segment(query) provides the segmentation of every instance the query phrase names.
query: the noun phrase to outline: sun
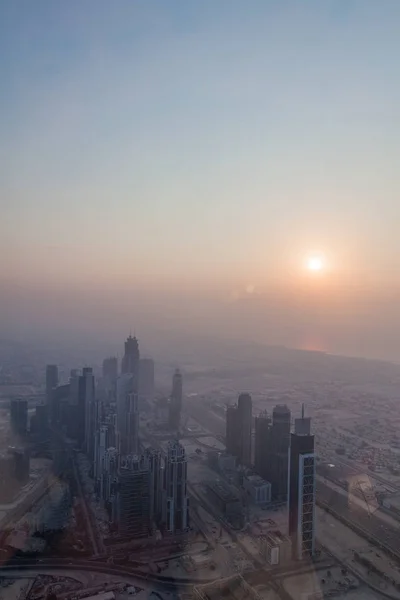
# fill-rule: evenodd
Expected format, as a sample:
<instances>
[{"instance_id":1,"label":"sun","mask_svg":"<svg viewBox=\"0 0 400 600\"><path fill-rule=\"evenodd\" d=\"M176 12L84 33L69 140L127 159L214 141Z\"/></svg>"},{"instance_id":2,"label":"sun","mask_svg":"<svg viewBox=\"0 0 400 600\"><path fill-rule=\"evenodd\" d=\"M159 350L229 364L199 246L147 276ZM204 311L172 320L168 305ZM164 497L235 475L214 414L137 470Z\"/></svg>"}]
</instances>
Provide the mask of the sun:
<instances>
[{"instance_id":1,"label":"sun","mask_svg":"<svg viewBox=\"0 0 400 600\"><path fill-rule=\"evenodd\" d=\"M307 259L307 269L310 271L315 272L319 272L323 270L324 268L324 261L322 257L320 256L312 256Z\"/></svg>"}]
</instances>

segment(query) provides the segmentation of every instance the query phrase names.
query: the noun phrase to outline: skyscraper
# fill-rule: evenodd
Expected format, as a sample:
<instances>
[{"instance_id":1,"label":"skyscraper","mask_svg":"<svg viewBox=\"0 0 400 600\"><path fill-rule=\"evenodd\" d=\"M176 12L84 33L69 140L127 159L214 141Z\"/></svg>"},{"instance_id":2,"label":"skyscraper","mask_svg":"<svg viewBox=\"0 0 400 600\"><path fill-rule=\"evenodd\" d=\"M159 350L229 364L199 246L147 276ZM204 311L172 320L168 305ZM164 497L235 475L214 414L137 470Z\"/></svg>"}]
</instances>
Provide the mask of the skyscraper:
<instances>
[{"instance_id":1,"label":"skyscraper","mask_svg":"<svg viewBox=\"0 0 400 600\"><path fill-rule=\"evenodd\" d=\"M260 476L271 483L272 500L276 502L287 502L288 468L290 438L291 416L290 411L286 405L276 405L273 410L272 418L272 422L265 413L256 418L255 431L255 469Z\"/></svg>"},{"instance_id":2,"label":"skyscraper","mask_svg":"<svg viewBox=\"0 0 400 600\"><path fill-rule=\"evenodd\" d=\"M250 466L252 462L252 400L250 394L246 393L239 394L238 405L238 410L241 427L241 455L239 459L242 465Z\"/></svg>"},{"instance_id":3,"label":"skyscraper","mask_svg":"<svg viewBox=\"0 0 400 600\"><path fill-rule=\"evenodd\" d=\"M134 390L134 380L132 374L126 373L117 378L117 430L120 446L119 451L123 454L137 454L139 445L139 418L138 395Z\"/></svg>"},{"instance_id":4,"label":"skyscraper","mask_svg":"<svg viewBox=\"0 0 400 600\"><path fill-rule=\"evenodd\" d=\"M239 420L238 415L237 405L231 405L227 406L226 415L226 449L228 453L237 458L239 458L241 449L240 438L241 433L240 428L240 424Z\"/></svg>"},{"instance_id":5,"label":"skyscraper","mask_svg":"<svg viewBox=\"0 0 400 600\"><path fill-rule=\"evenodd\" d=\"M104 457L107 450L109 446L109 431L107 425L101 425L97 430L95 434L94 462L94 477L97 489L99 484L104 467Z\"/></svg>"},{"instance_id":6,"label":"skyscraper","mask_svg":"<svg viewBox=\"0 0 400 600\"><path fill-rule=\"evenodd\" d=\"M154 360L150 358L141 358L139 362L139 398L147 400L154 400L154 395L155 371Z\"/></svg>"},{"instance_id":7,"label":"skyscraper","mask_svg":"<svg viewBox=\"0 0 400 600\"><path fill-rule=\"evenodd\" d=\"M161 455L160 451L153 449L146 449L146 457L149 463L150 477L150 515L153 522L157 523L160 521L162 514L162 468Z\"/></svg>"},{"instance_id":8,"label":"skyscraper","mask_svg":"<svg viewBox=\"0 0 400 600\"><path fill-rule=\"evenodd\" d=\"M121 461L118 480L118 524L121 535L130 536L134 538L147 537L151 530L150 507L150 472L149 463L145 456L130 455L123 458Z\"/></svg>"},{"instance_id":9,"label":"skyscraper","mask_svg":"<svg viewBox=\"0 0 400 600\"><path fill-rule=\"evenodd\" d=\"M187 530L189 525L189 501L187 493L187 461L184 448L178 441L171 441L168 445L167 456L165 461L164 478L164 490L163 517L168 533L174 533L183 532Z\"/></svg>"},{"instance_id":10,"label":"skyscraper","mask_svg":"<svg viewBox=\"0 0 400 600\"><path fill-rule=\"evenodd\" d=\"M94 458L95 433L97 429L98 417L98 408L95 395L95 381L92 368L86 367L82 371L82 375L83 383L82 383L84 398L84 408L85 414L84 418L85 432L84 437L86 453L92 461Z\"/></svg>"},{"instance_id":11,"label":"skyscraper","mask_svg":"<svg viewBox=\"0 0 400 600\"><path fill-rule=\"evenodd\" d=\"M298 424L298 433L291 433L289 472L289 490L288 497L289 519L289 534L292 539L292 545L293 557L299 559L305 558L313 555L315 542L315 467L314 436L307 432L307 424L303 427Z\"/></svg>"},{"instance_id":12,"label":"skyscraper","mask_svg":"<svg viewBox=\"0 0 400 600\"><path fill-rule=\"evenodd\" d=\"M52 393L51 403L49 407L49 417L52 424L55 425L61 424L61 416L65 414L66 409L65 405L69 403L70 389L70 384L63 384L53 388Z\"/></svg>"},{"instance_id":13,"label":"skyscraper","mask_svg":"<svg viewBox=\"0 0 400 600\"><path fill-rule=\"evenodd\" d=\"M173 376L169 412L169 424L170 428L178 432L180 427L182 404L183 390L182 374L177 368Z\"/></svg>"},{"instance_id":14,"label":"skyscraper","mask_svg":"<svg viewBox=\"0 0 400 600\"><path fill-rule=\"evenodd\" d=\"M52 391L58 384L58 369L57 365L52 364L46 366L46 405L50 406L52 398ZM50 411L51 413L51 408Z\"/></svg>"},{"instance_id":15,"label":"skyscraper","mask_svg":"<svg viewBox=\"0 0 400 600\"><path fill-rule=\"evenodd\" d=\"M271 458L267 463L269 466L269 480L272 486L272 496L273 500L287 502L289 449L290 443L291 413L289 409L286 405L276 405L273 410L271 436L270 440L271 448Z\"/></svg>"},{"instance_id":16,"label":"skyscraper","mask_svg":"<svg viewBox=\"0 0 400 600\"><path fill-rule=\"evenodd\" d=\"M117 494L118 490L118 484L119 462L120 457L117 449L113 447L109 447L104 453L103 466L98 487L98 494L110 513L113 511L111 505Z\"/></svg>"},{"instance_id":17,"label":"skyscraper","mask_svg":"<svg viewBox=\"0 0 400 600\"><path fill-rule=\"evenodd\" d=\"M12 432L16 435L24 436L27 432L28 416L28 401L25 399L12 399L10 403L10 420Z\"/></svg>"},{"instance_id":18,"label":"skyscraper","mask_svg":"<svg viewBox=\"0 0 400 600\"><path fill-rule=\"evenodd\" d=\"M102 374L103 378L109 380L110 383L114 382L118 376L118 357L109 357L103 360L102 369Z\"/></svg>"},{"instance_id":19,"label":"skyscraper","mask_svg":"<svg viewBox=\"0 0 400 600\"><path fill-rule=\"evenodd\" d=\"M126 449L127 453L132 454L138 454L139 450L139 417L138 396L137 392L132 392L128 394L128 410L126 424L127 427L125 437L126 435Z\"/></svg>"},{"instance_id":20,"label":"skyscraper","mask_svg":"<svg viewBox=\"0 0 400 600\"><path fill-rule=\"evenodd\" d=\"M124 374L129 373L133 375L133 386L134 391L138 391L139 371L139 363L140 357L139 346L137 338L130 335L127 339L125 343L125 350L121 365L121 373Z\"/></svg>"},{"instance_id":21,"label":"skyscraper","mask_svg":"<svg viewBox=\"0 0 400 600\"><path fill-rule=\"evenodd\" d=\"M237 405L227 407L226 418L226 446L227 452L237 457L240 464L250 466L252 455L252 403L251 396L246 393L241 393L239 397Z\"/></svg>"},{"instance_id":22,"label":"skyscraper","mask_svg":"<svg viewBox=\"0 0 400 600\"><path fill-rule=\"evenodd\" d=\"M265 479L268 480L266 476L267 472L267 464L271 457L269 455L271 450L270 445L270 436L271 420L267 413L265 412L255 418L255 440L254 463L255 469L258 474Z\"/></svg>"},{"instance_id":23,"label":"skyscraper","mask_svg":"<svg viewBox=\"0 0 400 600\"><path fill-rule=\"evenodd\" d=\"M93 373L91 368L87 367L82 370L82 375L73 372L70 379L70 397L71 419L69 424L71 432L78 442L81 448L85 449L89 456L93 459L94 453L94 434L96 429L97 407L95 401L95 382Z\"/></svg>"}]
</instances>

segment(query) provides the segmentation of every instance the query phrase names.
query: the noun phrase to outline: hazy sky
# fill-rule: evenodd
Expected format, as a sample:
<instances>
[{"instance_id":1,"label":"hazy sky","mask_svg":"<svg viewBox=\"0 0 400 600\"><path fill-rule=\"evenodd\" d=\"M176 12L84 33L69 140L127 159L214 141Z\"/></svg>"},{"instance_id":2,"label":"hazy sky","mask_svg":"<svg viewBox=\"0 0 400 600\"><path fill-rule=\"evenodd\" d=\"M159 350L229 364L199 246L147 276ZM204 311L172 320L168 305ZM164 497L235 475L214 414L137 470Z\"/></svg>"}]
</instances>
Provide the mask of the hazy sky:
<instances>
[{"instance_id":1,"label":"hazy sky","mask_svg":"<svg viewBox=\"0 0 400 600\"><path fill-rule=\"evenodd\" d=\"M131 319L127 295L145 308L151 294L169 310L181 316L187 307L223 326L222 316L233 309L239 332L250 318L254 335L265 340L303 345L307 336L326 349L363 352L364 344L358 336L369 326L368 354L398 354L387 340L387 331L398 337L400 272L400 77L400 2L396 0L289 0L116 0L67 0L3 0L0 4L0 170L2 207L0 224L1 280L7 310L0 313L5 325L25 312L24 323L50 313L63 318L79 313L79 302L84 293L88 314L118 313L124 322ZM326 257L326 272L315 278L303 270L304 257L319 251ZM255 302L242 320L243 298ZM59 313L59 297L60 293L69 311ZM183 292L177 305L169 291ZM271 313L271 306L283 322L283 329ZM274 324L274 335L270 336L268 323Z\"/></svg>"}]
</instances>

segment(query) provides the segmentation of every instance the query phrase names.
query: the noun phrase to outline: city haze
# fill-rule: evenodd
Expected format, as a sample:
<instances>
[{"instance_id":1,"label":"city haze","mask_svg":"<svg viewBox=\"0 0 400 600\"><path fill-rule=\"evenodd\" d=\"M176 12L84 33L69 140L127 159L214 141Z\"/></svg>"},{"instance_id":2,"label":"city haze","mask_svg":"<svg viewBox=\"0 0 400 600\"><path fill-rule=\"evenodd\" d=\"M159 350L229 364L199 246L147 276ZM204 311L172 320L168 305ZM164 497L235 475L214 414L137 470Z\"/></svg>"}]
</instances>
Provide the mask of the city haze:
<instances>
[{"instance_id":1,"label":"city haze","mask_svg":"<svg viewBox=\"0 0 400 600\"><path fill-rule=\"evenodd\" d=\"M130 328L212 333L223 338L239 338L315 350L399 360L398 311L400 293L398 176L400 84L394 75L399 48L398 26L400 15L399 3L366 1L313 3L301 8L295 4L254 1L251 9L242 2L136 3L42 3L40 8L5 1L0 10L3 95L1 117L1 183L4 210L0 230L2 304L0 326L5 337L37 335L53 338L61 332L103 339L113 333L115 341ZM323 273L308 272L304 261L315 254L325 257Z\"/></svg>"}]
</instances>

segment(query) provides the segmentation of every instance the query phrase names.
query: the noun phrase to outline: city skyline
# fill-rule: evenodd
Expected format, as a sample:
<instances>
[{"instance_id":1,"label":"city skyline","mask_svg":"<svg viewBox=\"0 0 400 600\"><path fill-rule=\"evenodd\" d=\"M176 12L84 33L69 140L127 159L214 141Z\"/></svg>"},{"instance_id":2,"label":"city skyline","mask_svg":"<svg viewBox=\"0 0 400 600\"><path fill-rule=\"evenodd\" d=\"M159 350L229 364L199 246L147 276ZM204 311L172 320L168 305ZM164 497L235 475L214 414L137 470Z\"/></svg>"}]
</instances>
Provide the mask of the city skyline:
<instances>
[{"instance_id":1,"label":"city skyline","mask_svg":"<svg viewBox=\"0 0 400 600\"><path fill-rule=\"evenodd\" d=\"M298 600L327 597L400 600L400 236L400 172L397 165L400 154L400 0L117 0L38 0L0 1L0 193L3 201L0 228L0 588L6 600L214 600Z\"/></svg>"},{"instance_id":2,"label":"city skyline","mask_svg":"<svg viewBox=\"0 0 400 600\"><path fill-rule=\"evenodd\" d=\"M107 2L60 5L44 1L40 11L28 4L22 14L10 0L0 6L0 34L4 90L1 115L2 191L6 204L0 239L3 257L0 279L5 292L0 317L0 330L5 335L53 335L56 330L77 337L81 331L106 337L112 329L122 331L134 321L142 331L167 328L230 335L235 323L238 338L344 354L400 360L400 344L391 324L397 318L400 293L398 178L395 159L398 154L399 83L393 75L400 47L397 33L400 11L398 2L363 1L298 4L254 1L252 11L240 1L190 3L183 8L175 2L130 3L111 8ZM322 254L326 268L317 272L303 268L306 260Z\"/></svg>"}]
</instances>

